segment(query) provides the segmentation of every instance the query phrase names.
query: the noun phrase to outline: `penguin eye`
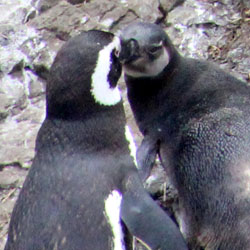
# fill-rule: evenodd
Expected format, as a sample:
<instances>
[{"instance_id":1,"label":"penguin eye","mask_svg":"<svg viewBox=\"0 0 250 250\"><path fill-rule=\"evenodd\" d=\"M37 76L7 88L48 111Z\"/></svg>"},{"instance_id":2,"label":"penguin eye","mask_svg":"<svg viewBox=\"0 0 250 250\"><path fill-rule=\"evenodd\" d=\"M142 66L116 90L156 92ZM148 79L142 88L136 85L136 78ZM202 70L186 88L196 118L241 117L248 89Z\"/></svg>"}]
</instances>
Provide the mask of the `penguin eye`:
<instances>
[{"instance_id":1,"label":"penguin eye","mask_svg":"<svg viewBox=\"0 0 250 250\"><path fill-rule=\"evenodd\" d=\"M114 51L114 55L118 58L120 54L120 51L116 49Z\"/></svg>"},{"instance_id":2,"label":"penguin eye","mask_svg":"<svg viewBox=\"0 0 250 250\"><path fill-rule=\"evenodd\" d=\"M163 47L163 43L161 40L159 43L155 43L150 45L147 49L147 51L149 54L154 55L158 53L162 48Z\"/></svg>"},{"instance_id":3,"label":"penguin eye","mask_svg":"<svg viewBox=\"0 0 250 250\"><path fill-rule=\"evenodd\" d=\"M155 54L162 49L162 45L157 44L159 45L154 45L150 46L147 50L150 54Z\"/></svg>"}]
</instances>

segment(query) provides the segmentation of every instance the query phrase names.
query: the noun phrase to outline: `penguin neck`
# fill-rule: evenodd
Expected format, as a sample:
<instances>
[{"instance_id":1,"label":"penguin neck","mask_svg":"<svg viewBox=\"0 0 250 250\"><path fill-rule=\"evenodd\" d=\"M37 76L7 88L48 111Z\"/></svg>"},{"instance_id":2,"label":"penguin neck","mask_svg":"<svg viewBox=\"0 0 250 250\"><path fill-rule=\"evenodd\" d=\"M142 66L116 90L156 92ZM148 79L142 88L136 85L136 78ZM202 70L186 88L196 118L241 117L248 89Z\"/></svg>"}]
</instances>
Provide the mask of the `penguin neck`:
<instances>
[{"instance_id":1,"label":"penguin neck","mask_svg":"<svg viewBox=\"0 0 250 250\"><path fill-rule=\"evenodd\" d=\"M65 119L57 116L47 115L45 120L41 128L43 132L38 134L36 150L39 150L41 144L44 147L45 143L48 150L48 155L52 152L59 152L63 149L66 154L77 153L75 152L83 153L95 151L109 150L110 147L112 147L121 141L124 136L125 130L124 124L126 122L122 104L120 101L120 103L101 112L86 114L83 116L79 116L78 119ZM115 116L115 123L113 120Z\"/></svg>"},{"instance_id":2,"label":"penguin neck","mask_svg":"<svg viewBox=\"0 0 250 250\"><path fill-rule=\"evenodd\" d=\"M161 73L154 77L144 77L136 78L126 75L125 76L126 81L128 98L136 120L139 126L142 133L145 129L145 121L151 122L150 121L152 114L160 113L159 107L159 103L167 102L169 98L168 90L173 86L171 86L181 65L182 58L176 50L172 54L171 60Z\"/></svg>"},{"instance_id":3,"label":"penguin neck","mask_svg":"<svg viewBox=\"0 0 250 250\"><path fill-rule=\"evenodd\" d=\"M80 120L84 121L89 118L96 115L97 113L108 112L113 109L111 108L113 107L103 105L96 103L96 102L92 96L88 92L81 95L70 96L60 96L59 98L53 97L55 98L47 98L46 113L48 118L50 119L67 120L72 121L76 120L80 121Z\"/></svg>"}]
</instances>

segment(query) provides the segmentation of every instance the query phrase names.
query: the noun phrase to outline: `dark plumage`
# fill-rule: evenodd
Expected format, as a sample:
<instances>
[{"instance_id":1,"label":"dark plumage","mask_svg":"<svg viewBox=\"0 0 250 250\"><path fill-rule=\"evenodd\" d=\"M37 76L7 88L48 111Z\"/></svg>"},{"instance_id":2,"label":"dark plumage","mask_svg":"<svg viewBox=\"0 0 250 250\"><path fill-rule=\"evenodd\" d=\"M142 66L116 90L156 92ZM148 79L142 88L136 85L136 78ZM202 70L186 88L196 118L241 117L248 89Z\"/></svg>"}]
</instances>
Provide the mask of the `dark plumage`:
<instances>
[{"instance_id":1,"label":"dark plumage","mask_svg":"<svg viewBox=\"0 0 250 250\"><path fill-rule=\"evenodd\" d=\"M93 30L82 34L69 40L58 53L52 66L46 92L47 103L46 118L38 134L36 142L36 155L13 212L10 225L8 239L5 250L108 250L112 249L119 250L125 249L120 220L120 206L122 218L128 228L132 233L154 249L174 249L173 246L178 245L180 249L186 249L184 241L177 227L152 200L144 190L138 176L137 171L129 150L129 143L126 137L126 121L119 91L116 85L121 73L121 66L115 55L119 45L119 39L114 37L111 33Z\"/></svg>"},{"instance_id":2,"label":"dark plumage","mask_svg":"<svg viewBox=\"0 0 250 250\"><path fill-rule=\"evenodd\" d=\"M147 23L135 23L122 30L120 35L122 47L120 54L120 59L123 64L128 92L128 98L138 125L144 136L142 144L138 151L138 160L143 178L147 177L155 158L158 153L166 171L179 193L180 210L176 215L183 233L188 242L191 249L200 249L199 246L205 249L227 250L250 249L250 136L250 87L244 82L223 71L219 67L204 61L182 57L174 47L163 29L156 25Z\"/></svg>"}]
</instances>

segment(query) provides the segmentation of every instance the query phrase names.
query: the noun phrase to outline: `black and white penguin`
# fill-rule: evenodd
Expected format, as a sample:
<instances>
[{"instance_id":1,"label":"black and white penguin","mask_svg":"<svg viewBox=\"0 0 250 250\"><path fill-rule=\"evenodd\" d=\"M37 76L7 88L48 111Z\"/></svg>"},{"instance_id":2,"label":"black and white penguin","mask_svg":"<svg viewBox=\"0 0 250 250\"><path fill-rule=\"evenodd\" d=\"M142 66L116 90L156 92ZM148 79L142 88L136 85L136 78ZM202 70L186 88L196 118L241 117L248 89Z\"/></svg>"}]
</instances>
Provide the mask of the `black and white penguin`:
<instances>
[{"instance_id":1,"label":"black and white penguin","mask_svg":"<svg viewBox=\"0 0 250 250\"><path fill-rule=\"evenodd\" d=\"M121 65L115 55L119 48L120 42L118 38L107 32L92 30L81 34L69 40L58 53L52 66L47 86L46 95L47 106L46 111L46 118L38 134L36 142L36 156L22 189L12 214L9 230L8 240L4 250L113 250L121 250L130 248L124 240L121 217L130 232L152 249L187 249L183 238L178 228L172 221L154 202L145 191L139 179L136 167L130 152L135 152L126 122L120 92L116 84L121 74Z\"/></svg>"},{"instance_id":2,"label":"black and white penguin","mask_svg":"<svg viewBox=\"0 0 250 250\"><path fill-rule=\"evenodd\" d=\"M179 54L162 28L154 24L146 23L134 23L120 31L121 49L119 57L124 69L129 101L137 123L144 136L143 141L137 153L138 162L143 179L147 177L157 154L158 154L166 171L179 193L179 211L176 216L183 234L188 242L191 249L227 250L250 249L250 120L250 88L246 83L239 80L215 66L205 61L185 58Z\"/></svg>"}]
</instances>

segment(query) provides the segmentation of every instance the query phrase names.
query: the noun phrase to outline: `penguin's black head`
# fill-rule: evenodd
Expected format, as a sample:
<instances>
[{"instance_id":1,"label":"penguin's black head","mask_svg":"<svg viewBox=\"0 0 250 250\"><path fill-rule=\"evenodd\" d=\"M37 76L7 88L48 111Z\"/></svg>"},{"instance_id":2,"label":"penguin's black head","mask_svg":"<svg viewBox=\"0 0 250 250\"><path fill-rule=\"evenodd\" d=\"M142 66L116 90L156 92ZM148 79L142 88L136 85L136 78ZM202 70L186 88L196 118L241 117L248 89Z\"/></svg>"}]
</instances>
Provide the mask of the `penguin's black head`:
<instances>
[{"instance_id":1,"label":"penguin's black head","mask_svg":"<svg viewBox=\"0 0 250 250\"><path fill-rule=\"evenodd\" d=\"M82 114L90 113L101 108L114 105L122 100L117 86L117 82L121 74L121 65L116 55L117 52L120 48L120 42L119 38L108 32L94 30L90 30L70 39L61 49L58 53L51 68L46 91L47 105L47 115L55 116L67 119L74 118Z\"/></svg>"},{"instance_id":2,"label":"penguin's black head","mask_svg":"<svg viewBox=\"0 0 250 250\"><path fill-rule=\"evenodd\" d=\"M119 36L121 40L121 50L119 54L119 59L124 67L125 74L129 75L133 77L152 77L157 75L162 72L165 67L167 66L171 59L173 47L171 42L164 30L159 26L155 24L149 23L143 23L141 22L132 24L121 30Z\"/></svg>"}]
</instances>

